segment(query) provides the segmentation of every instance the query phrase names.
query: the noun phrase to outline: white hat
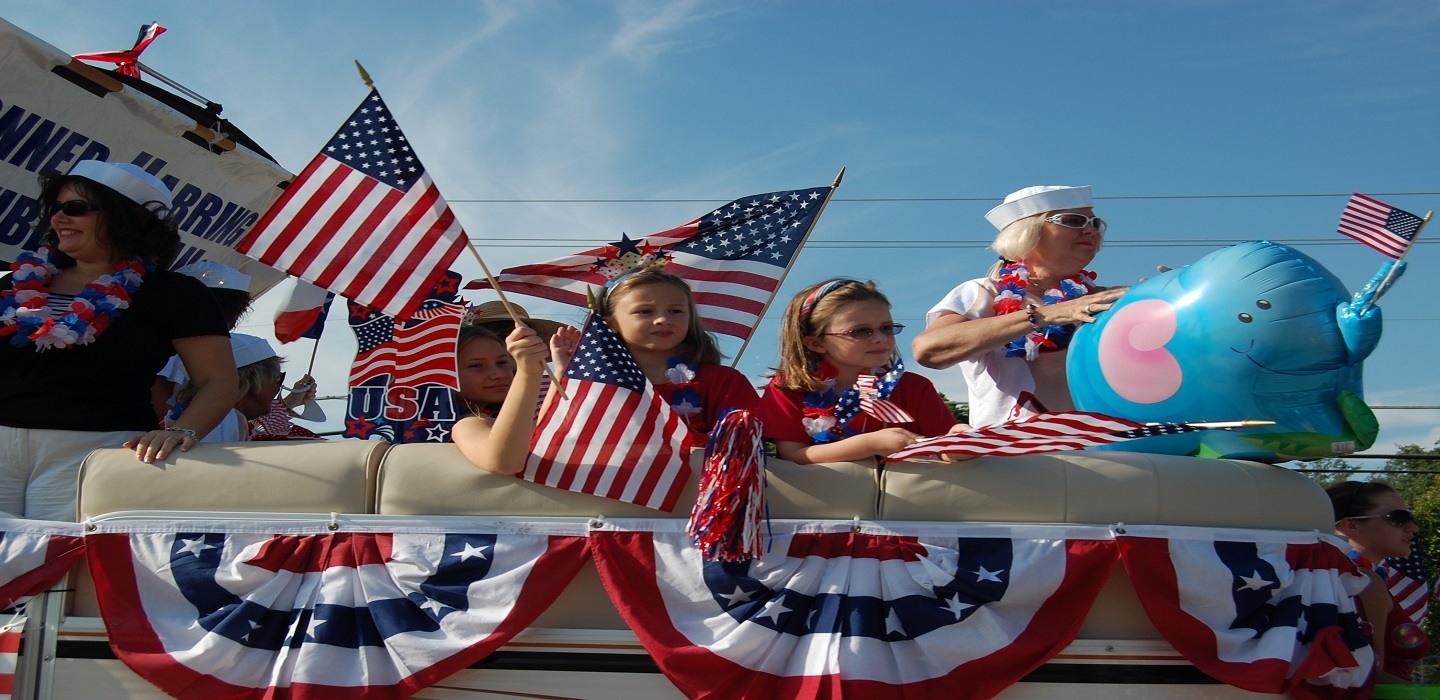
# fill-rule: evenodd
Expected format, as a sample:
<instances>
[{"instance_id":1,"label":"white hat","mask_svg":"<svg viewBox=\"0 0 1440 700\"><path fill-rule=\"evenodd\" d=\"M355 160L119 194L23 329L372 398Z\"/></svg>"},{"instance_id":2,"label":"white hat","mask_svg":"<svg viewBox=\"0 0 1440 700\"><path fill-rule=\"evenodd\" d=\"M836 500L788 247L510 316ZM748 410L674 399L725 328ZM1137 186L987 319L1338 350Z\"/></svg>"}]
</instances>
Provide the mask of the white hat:
<instances>
[{"instance_id":1,"label":"white hat","mask_svg":"<svg viewBox=\"0 0 1440 700\"><path fill-rule=\"evenodd\" d=\"M213 261L203 260L180 267L177 272L190 276L201 281L209 288L226 289L232 289L242 291L248 291L251 277L235 268Z\"/></svg>"},{"instance_id":2,"label":"white hat","mask_svg":"<svg viewBox=\"0 0 1440 700\"><path fill-rule=\"evenodd\" d=\"M83 177L110 188L125 197L149 209L156 201L166 209L170 209L172 202L171 190L158 178L136 165L128 163L111 163L95 160L87 160L76 163L68 174L72 176Z\"/></svg>"},{"instance_id":3,"label":"white hat","mask_svg":"<svg viewBox=\"0 0 1440 700\"><path fill-rule=\"evenodd\" d=\"M230 340L237 368L243 367L274 357L279 356L264 338L243 334L231 334Z\"/></svg>"},{"instance_id":4,"label":"white hat","mask_svg":"<svg viewBox=\"0 0 1440 700\"><path fill-rule=\"evenodd\" d=\"M1090 186L1073 187L1069 186L1031 186L1007 195L1003 203L987 212L985 218L999 230L1020 219L1045 212L1067 209L1087 208L1093 206Z\"/></svg>"}]
</instances>

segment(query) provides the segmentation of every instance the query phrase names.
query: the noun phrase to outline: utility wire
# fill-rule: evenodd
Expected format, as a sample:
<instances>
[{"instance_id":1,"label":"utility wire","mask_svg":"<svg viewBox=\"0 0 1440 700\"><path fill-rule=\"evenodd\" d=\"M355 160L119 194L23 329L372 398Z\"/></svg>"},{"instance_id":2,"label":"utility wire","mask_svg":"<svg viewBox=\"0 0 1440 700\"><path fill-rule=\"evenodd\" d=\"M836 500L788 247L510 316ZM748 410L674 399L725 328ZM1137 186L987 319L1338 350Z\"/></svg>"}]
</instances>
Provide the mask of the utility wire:
<instances>
[{"instance_id":1,"label":"utility wire","mask_svg":"<svg viewBox=\"0 0 1440 700\"><path fill-rule=\"evenodd\" d=\"M596 203L727 203L735 199L707 198L577 198L555 199L455 199L447 197L447 203L585 204ZM1236 199L1278 199L1351 197L1352 192L1338 193L1281 193L1233 194L1157 195L1127 195L1095 196L1094 200L1153 200ZM1003 197L991 196L967 196L963 197L832 197L831 202L869 202L874 203L897 202L998 202ZM1368 196L1377 197L1410 196L1437 196L1440 192L1371 192Z\"/></svg>"}]
</instances>

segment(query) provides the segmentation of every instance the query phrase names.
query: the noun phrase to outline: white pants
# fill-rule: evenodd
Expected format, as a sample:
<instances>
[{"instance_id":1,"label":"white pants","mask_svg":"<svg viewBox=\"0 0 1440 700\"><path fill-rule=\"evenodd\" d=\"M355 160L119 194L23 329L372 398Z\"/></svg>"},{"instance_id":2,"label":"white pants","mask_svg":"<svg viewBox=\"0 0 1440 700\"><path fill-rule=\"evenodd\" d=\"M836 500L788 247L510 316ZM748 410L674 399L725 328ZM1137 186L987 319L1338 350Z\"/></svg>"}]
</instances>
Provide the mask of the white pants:
<instances>
[{"instance_id":1,"label":"white pants","mask_svg":"<svg viewBox=\"0 0 1440 700\"><path fill-rule=\"evenodd\" d=\"M100 432L19 428L0 426L0 510L14 516L37 520L76 521L78 470L85 457L93 450L102 447L115 447L143 433L136 431Z\"/></svg>"}]
</instances>

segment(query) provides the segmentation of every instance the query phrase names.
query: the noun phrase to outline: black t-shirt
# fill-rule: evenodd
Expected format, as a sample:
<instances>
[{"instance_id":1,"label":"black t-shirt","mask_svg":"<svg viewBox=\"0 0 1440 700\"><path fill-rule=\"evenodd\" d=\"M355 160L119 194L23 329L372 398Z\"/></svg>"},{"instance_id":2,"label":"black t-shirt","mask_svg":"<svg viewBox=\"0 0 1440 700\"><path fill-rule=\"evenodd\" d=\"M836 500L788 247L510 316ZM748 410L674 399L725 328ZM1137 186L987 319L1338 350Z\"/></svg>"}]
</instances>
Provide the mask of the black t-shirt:
<instances>
[{"instance_id":1,"label":"black t-shirt","mask_svg":"<svg viewBox=\"0 0 1440 700\"><path fill-rule=\"evenodd\" d=\"M211 335L228 336L225 322L217 302L201 282L182 274L161 270L146 274L129 307L121 311L92 344L37 352L33 343L18 347L0 338L0 425L14 427L93 431L151 430L159 427L150 395L157 373L174 352L171 339ZM10 289L11 279L0 279L0 290Z\"/></svg>"}]
</instances>

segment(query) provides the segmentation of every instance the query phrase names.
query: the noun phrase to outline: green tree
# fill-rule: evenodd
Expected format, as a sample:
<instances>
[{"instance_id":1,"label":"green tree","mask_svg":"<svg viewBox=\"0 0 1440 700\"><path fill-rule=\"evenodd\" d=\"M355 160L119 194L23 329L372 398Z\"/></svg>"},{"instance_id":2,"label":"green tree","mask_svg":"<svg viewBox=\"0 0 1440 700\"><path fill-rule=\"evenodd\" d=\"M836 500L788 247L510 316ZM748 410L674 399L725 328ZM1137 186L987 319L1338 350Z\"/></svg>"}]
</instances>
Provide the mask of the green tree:
<instances>
[{"instance_id":1,"label":"green tree","mask_svg":"<svg viewBox=\"0 0 1440 700\"><path fill-rule=\"evenodd\" d=\"M953 401L941 393L942 400L955 418L962 423L969 423L969 412L968 403L959 402Z\"/></svg>"},{"instance_id":2,"label":"green tree","mask_svg":"<svg viewBox=\"0 0 1440 700\"><path fill-rule=\"evenodd\" d=\"M1327 489L1332 486L1353 478L1359 466L1340 458L1322 458L1305 466L1307 476L1318 483L1321 487Z\"/></svg>"}]
</instances>

